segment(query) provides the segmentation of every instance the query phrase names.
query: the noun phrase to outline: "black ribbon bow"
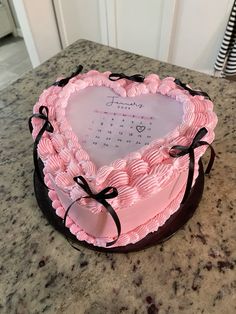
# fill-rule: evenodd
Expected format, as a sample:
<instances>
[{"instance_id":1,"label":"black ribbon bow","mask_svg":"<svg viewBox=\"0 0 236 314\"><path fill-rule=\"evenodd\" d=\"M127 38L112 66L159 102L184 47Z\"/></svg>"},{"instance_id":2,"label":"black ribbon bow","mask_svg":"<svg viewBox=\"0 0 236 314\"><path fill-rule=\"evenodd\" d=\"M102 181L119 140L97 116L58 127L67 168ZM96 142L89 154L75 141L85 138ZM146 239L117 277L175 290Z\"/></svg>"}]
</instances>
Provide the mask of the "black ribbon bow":
<instances>
[{"instance_id":1,"label":"black ribbon bow","mask_svg":"<svg viewBox=\"0 0 236 314\"><path fill-rule=\"evenodd\" d=\"M193 96L197 95L202 96L203 96L208 99L211 100L210 96L205 92L204 91L200 91L194 90L190 88L184 83L179 80L180 79L175 79L174 81L177 85L186 90Z\"/></svg>"},{"instance_id":2,"label":"black ribbon bow","mask_svg":"<svg viewBox=\"0 0 236 314\"><path fill-rule=\"evenodd\" d=\"M118 196L118 192L116 188L114 187L107 187L98 193L97 194L92 192L87 182L84 177L80 176L76 176L75 178L74 176L74 181L89 195L83 197L85 198L91 198L95 200L104 206L113 219L116 225L117 231L118 234L116 239L113 241L106 243L107 247L112 245L115 244L119 237L121 233L121 225L118 216L113 208L113 207L105 200L114 198ZM75 203L81 199L82 197L80 197L71 203L69 207L67 209L64 218L64 226L66 226L66 219L69 211L73 205ZM79 179L80 181L77 180Z\"/></svg>"},{"instance_id":3,"label":"black ribbon bow","mask_svg":"<svg viewBox=\"0 0 236 314\"><path fill-rule=\"evenodd\" d=\"M63 87L68 83L70 79L81 73L82 69L83 71L83 67L84 66L81 65L77 66L76 70L68 77L62 79L58 81L57 81L51 85L62 87Z\"/></svg>"},{"instance_id":4,"label":"black ribbon bow","mask_svg":"<svg viewBox=\"0 0 236 314\"><path fill-rule=\"evenodd\" d=\"M112 81L116 81L121 79L125 79L130 80L136 82L144 82L145 77L144 76L140 74L136 74L134 75L128 76L123 73L112 73L109 75L109 79Z\"/></svg>"},{"instance_id":5,"label":"black ribbon bow","mask_svg":"<svg viewBox=\"0 0 236 314\"><path fill-rule=\"evenodd\" d=\"M194 149L201 146L206 145L211 148L211 154L210 158L205 174L209 174L210 171L213 165L215 157L215 152L213 148L210 144L205 141L200 140L207 134L207 129L204 127L198 131L193 140L190 146L182 146L178 145L172 146L169 152L170 156L175 157L180 157L188 154L189 156L189 169L188 174L187 183L184 195L182 200L181 203L182 204L186 201L191 191L194 173L195 160ZM178 152L175 151L177 150Z\"/></svg>"},{"instance_id":6,"label":"black ribbon bow","mask_svg":"<svg viewBox=\"0 0 236 314\"><path fill-rule=\"evenodd\" d=\"M39 113L36 113L31 116L28 121L29 127L30 132L32 133L33 129L32 122L32 118L39 118L45 121L41 129L36 137L34 144L33 153L33 157L35 170L41 182L48 188L45 184L44 181L43 177L42 177L38 162L38 157L37 150L39 142L43 135L45 131L52 133L54 129L48 118L48 113L49 111L47 107L45 106L40 106L39 111Z\"/></svg>"}]
</instances>

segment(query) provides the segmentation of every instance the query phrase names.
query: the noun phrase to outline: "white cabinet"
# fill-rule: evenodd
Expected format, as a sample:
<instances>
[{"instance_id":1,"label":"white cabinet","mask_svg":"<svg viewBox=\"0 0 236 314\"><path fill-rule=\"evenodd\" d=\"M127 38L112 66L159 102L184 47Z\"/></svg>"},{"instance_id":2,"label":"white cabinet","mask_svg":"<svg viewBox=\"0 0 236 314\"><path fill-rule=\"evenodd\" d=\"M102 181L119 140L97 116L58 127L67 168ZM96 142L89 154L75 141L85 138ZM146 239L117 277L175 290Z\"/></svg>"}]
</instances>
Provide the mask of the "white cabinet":
<instances>
[{"instance_id":1,"label":"white cabinet","mask_svg":"<svg viewBox=\"0 0 236 314\"><path fill-rule=\"evenodd\" d=\"M0 38L8 34L12 33L16 34L15 26L14 23L13 19L11 15L10 9L7 1L5 0L0 0Z\"/></svg>"},{"instance_id":2,"label":"white cabinet","mask_svg":"<svg viewBox=\"0 0 236 314\"><path fill-rule=\"evenodd\" d=\"M54 13L53 4L51 0L42 0L38 1L26 0L13 0L14 7L15 9L27 50L31 60L33 67L35 67L42 63L60 51L61 49L60 39L58 31Z\"/></svg>"},{"instance_id":3,"label":"white cabinet","mask_svg":"<svg viewBox=\"0 0 236 314\"><path fill-rule=\"evenodd\" d=\"M166 60L166 46L169 47L169 43L173 20L175 4L175 0L98 0L54 0L54 4L63 47L65 47L78 39L83 38L99 42L117 48L140 54L146 56Z\"/></svg>"},{"instance_id":4,"label":"white cabinet","mask_svg":"<svg viewBox=\"0 0 236 314\"><path fill-rule=\"evenodd\" d=\"M101 43L149 57L210 74L214 73L214 63L221 44L228 19L234 0L113 0L43 0L39 1L23 0L14 0L14 4L21 3L26 12L22 22L24 26L26 19L29 23L27 34L31 36L29 54L38 53L39 57L34 64L45 60L61 49L60 42L64 48L75 41L82 38Z\"/></svg>"},{"instance_id":5,"label":"white cabinet","mask_svg":"<svg viewBox=\"0 0 236 314\"><path fill-rule=\"evenodd\" d=\"M84 38L107 44L111 46L192 69L210 74L214 73L214 63L222 41L229 14L233 4L233 0L146 0L71 0L54 0L63 44L65 46L80 38Z\"/></svg>"},{"instance_id":6,"label":"white cabinet","mask_svg":"<svg viewBox=\"0 0 236 314\"><path fill-rule=\"evenodd\" d=\"M140 0L120 0L116 2L116 6L117 46L121 49L133 52L139 54L154 58L158 57L158 49L160 40L160 36L162 19L162 0L157 1L153 0L145 1L146 5L145 6L144 1Z\"/></svg>"},{"instance_id":7,"label":"white cabinet","mask_svg":"<svg viewBox=\"0 0 236 314\"><path fill-rule=\"evenodd\" d=\"M100 22L99 17L99 1L89 0L54 0L54 6L61 38L62 44L64 48L78 39L82 38L90 40L97 42L101 42Z\"/></svg>"}]
</instances>

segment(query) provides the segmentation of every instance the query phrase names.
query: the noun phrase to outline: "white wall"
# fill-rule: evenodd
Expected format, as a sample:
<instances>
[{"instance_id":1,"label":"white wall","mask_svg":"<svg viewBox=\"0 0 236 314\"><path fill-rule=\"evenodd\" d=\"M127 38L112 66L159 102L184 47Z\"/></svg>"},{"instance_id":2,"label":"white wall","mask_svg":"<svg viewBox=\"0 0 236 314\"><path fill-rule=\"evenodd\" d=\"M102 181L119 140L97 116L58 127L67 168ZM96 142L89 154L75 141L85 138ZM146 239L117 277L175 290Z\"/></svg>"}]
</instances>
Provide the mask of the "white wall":
<instances>
[{"instance_id":1,"label":"white wall","mask_svg":"<svg viewBox=\"0 0 236 314\"><path fill-rule=\"evenodd\" d=\"M230 11L233 5L233 0L178 0L176 7L175 20L172 35L172 41L168 61L174 64L210 74L213 74L214 70L214 64L223 38Z\"/></svg>"}]
</instances>

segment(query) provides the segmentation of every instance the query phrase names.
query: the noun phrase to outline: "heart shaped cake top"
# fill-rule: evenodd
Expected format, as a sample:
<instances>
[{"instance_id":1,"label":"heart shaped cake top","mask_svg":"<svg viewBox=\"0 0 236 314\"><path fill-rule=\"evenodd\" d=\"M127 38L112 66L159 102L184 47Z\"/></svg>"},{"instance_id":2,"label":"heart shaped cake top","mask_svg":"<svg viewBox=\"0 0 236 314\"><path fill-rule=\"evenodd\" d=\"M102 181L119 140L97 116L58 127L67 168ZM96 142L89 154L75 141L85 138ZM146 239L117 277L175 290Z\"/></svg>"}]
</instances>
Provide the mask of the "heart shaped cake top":
<instances>
[{"instance_id":1,"label":"heart shaped cake top","mask_svg":"<svg viewBox=\"0 0 236 314\"><path fill-rule=\"evenodd\" d=\"M90 86L71 96L66 107L66 119L68 123L72 128L83 148L87 152L97 168L110 164L117 159L125 159L128 154L135 152L141 152L153 142L166 136L172 132L182 123L183 109L183 105L175 100L157 93L153 94L146 94L130 97L122 97L118 95L111 88L103 86Z\"/></svg>"},{"instance_id":2,"label":"heart shaped cake top","mask_svg":"<svg viewBox=\"0 0 236 314\"><path fill-rule=\"evenodd\" d=\"M82 175L87 179L94 190L100 190L107 186L113 186L117 188L119 193L118 197L110 202L115 209L132 206L136 202L147 197L160 190L180 174L184 170L188 169L188 155L180 158L172 158L168 152L173 145L189 145L200 128L205 127L208 131L204 138L210 144L214 138L214 128L217 122L212 102L200 95L193 96L187 91L181 88L174 82L174 78L170 77L160 80L158 76L154 74L148 75L143 82L133 82L124 78L114 82L109 79L110 72L101 73L97 71L91 71L74 77L64 86L52 86L45 90L34 107L35 114L43 104L49 109L48 118L54 129L53 133L44 133L38 147L38 154L45 164L44 172L46 181L50 186L50 180L54 180L56 184L74 200L84 195L84 191L80 189L73 180L73 176ZM102 210L102 206L93 200L83 198L82 202L93 212L98 212ZM33 118L33 136L36 137L42 126L42 121ZM196 163L204 153L207 147L202 146L197 148L195 153Z\"/></svg>"}]
</instances>

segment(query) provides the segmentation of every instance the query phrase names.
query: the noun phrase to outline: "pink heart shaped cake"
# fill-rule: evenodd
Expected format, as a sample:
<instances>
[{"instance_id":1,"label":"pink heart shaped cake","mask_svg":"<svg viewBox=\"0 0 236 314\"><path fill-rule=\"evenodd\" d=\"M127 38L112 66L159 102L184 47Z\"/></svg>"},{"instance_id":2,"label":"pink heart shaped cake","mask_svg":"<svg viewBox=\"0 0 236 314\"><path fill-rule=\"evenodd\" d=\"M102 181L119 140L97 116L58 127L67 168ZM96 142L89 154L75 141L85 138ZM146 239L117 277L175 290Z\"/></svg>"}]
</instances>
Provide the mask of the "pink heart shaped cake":
<instances>
[{"instance_id":1,"label":"pink heart shaped cake","mask_svg":"<svg viewBox=\"0 0 236 314\"><path fill-rule=\"evenodd\" d=\"M72 234L79 240L100 247L119 247L138 242L150 233L155 232L179 209L198 176L199 160L213 140L217 118L213 110L213 103L204 92L196 91L170 76L162 80L155 74L151 74L142 79L120 75L116 81L110 72L90 71L84 74L73 75L68 79L61 80L44 91L35 105L32 118L32 135L35 140L36 164L38 155L43 163L44 184L48 187L48 194L57 215L62 218Z\"/></svg>"}]
</instances>

